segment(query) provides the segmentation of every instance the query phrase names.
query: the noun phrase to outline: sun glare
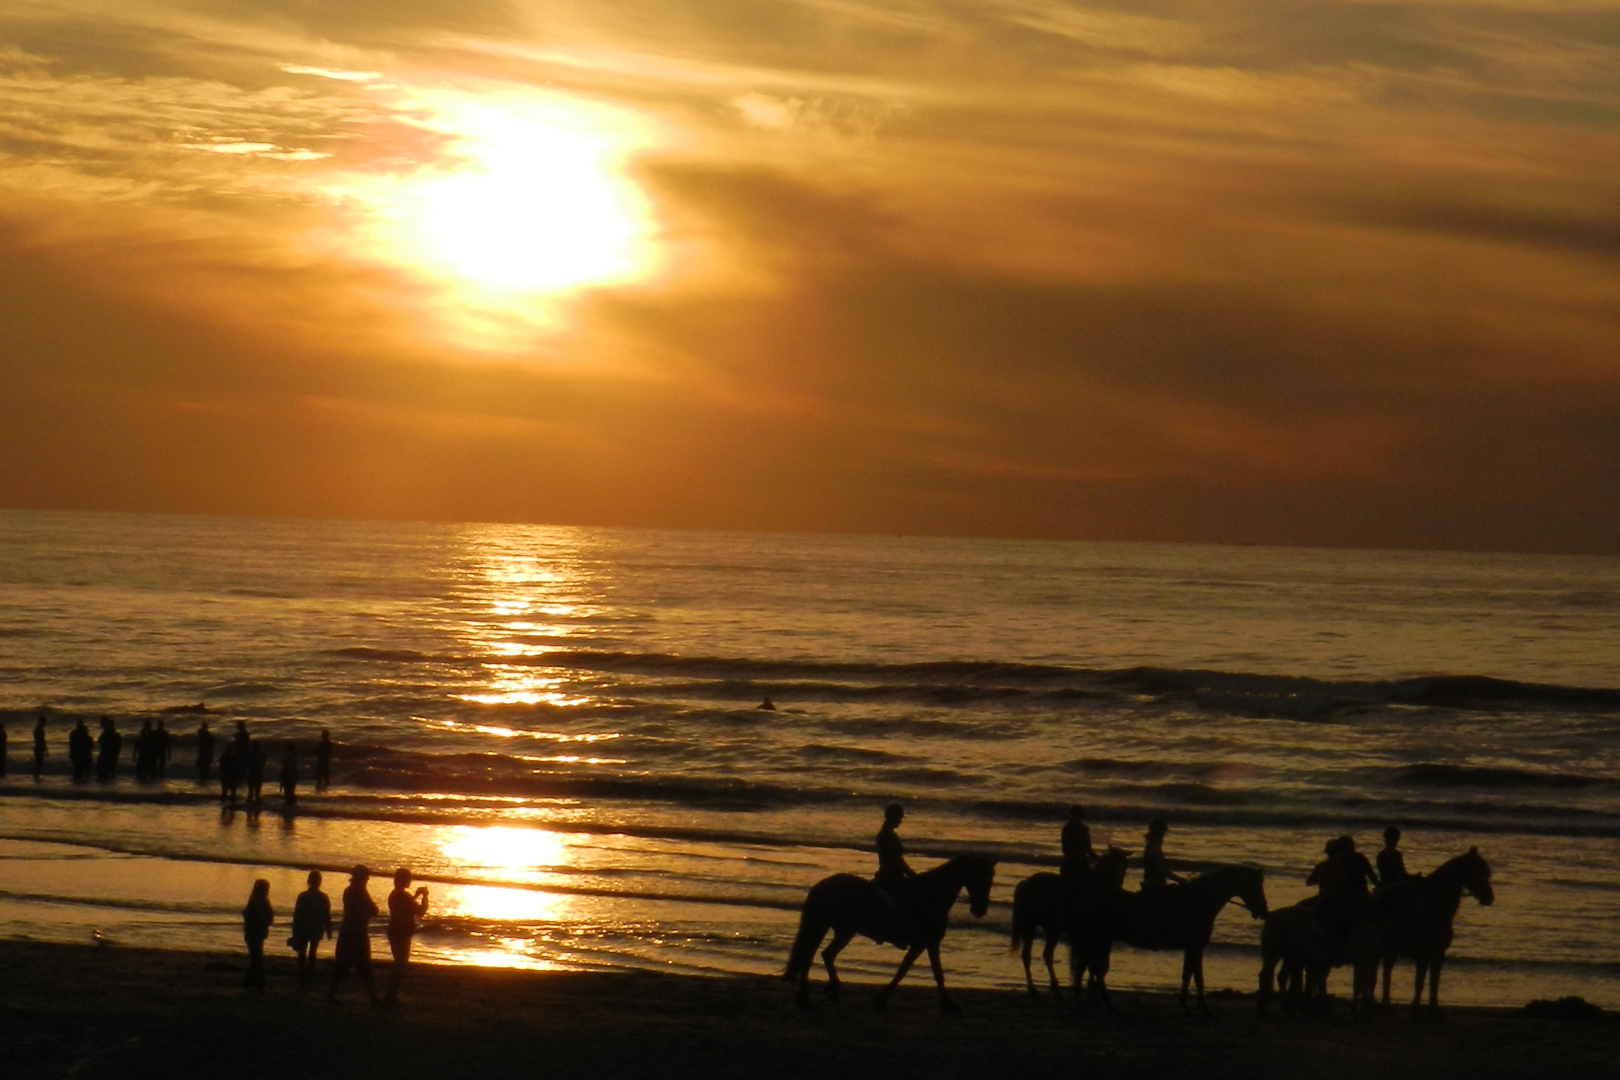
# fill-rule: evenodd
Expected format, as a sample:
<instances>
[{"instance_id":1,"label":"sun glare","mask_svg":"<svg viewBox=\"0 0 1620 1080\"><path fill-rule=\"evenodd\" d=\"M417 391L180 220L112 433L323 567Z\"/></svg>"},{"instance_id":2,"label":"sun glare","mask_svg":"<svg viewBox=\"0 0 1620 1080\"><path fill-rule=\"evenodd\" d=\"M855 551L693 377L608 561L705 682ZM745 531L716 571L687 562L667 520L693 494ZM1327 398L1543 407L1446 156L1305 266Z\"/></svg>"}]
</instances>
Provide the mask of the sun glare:
<instances>
[{"instance_id":1,"label":"sun glare","mask_svg":"<svg viewBox=\"0 0 1620 1080\"><path fill-rule=\"evenodd\" d=\"M625 172L630 154L647 141L644 130L631 116L603 105L556 95L526 94L487 98L447 91L420 93L412 100L409 123L444 138L439 158L409 173L374 176L331 188L332 193L364 213L363 230L375 255L452 285L471 306L521 309L533 314L536 298L633 279L651 272L654 256L652 214L647 199Z\"/></svg>"}]
</instances>

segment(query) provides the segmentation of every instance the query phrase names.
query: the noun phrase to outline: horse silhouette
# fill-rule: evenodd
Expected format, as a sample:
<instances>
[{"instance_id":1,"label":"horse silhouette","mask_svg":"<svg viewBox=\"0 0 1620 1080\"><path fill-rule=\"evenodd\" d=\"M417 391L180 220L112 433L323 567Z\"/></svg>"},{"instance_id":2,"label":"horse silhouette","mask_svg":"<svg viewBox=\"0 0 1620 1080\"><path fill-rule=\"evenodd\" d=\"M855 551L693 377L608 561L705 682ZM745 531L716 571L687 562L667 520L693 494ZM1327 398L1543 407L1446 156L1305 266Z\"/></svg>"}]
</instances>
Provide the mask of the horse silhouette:
<instances>
[{"instance_id":1,"label":"horse silhouette","mask_svg":"<svg viewBox=\"0 0 1620 1080\"><path fill-rule=\"evenodd\" d=\"M1415 966L1415 989L1411 1008L1414 1016L1420 1015L1426 974L1429 981L1429 1006L1432 1014L1439 1015L1438 992L1442 966L1453 937L1453 924L1463 892L1468 892L1484 907L1494 903L1490 866L1474 846L1468 852L1450 859L1429 875L1397 881L1373 894L1371 917L1382 925L1383 1005L1389 1006L1391 973L1398 957L1412 958ZM1371 972L1367 976L1370 997Z\"/></svg>"},{"instance_id":2,"label":"horse silhouette","mask_svg":"<svg viewBox=\"0 0 1620 1080\"><path fill-rule=\"evenodd\" d=\"M1121 890L1114 892L1096 918L1077 928L1076 949L1071 951L1075 987L1079 989L1082 963L1091 972L1093 989L1107 1003L1106 978L1111 944L1118 941L1143 949L1158 951L1182 950L1183 960L1179 1004L1187 1012L1189 983L1196 984L1198 1009L1207 1016L1209 1011L1204 999L1203 953L1210 940L1216 915L1231 900L1247 908L1255 919L1264 919L1268 912L1261 869L1233 865L1219 867L1179 885L1157 887L1140 892Z\"/></svg>"},{"instance_id":3,"label":"horse silhouette","mask_svg":"<svg viewBox=\"0 0 1620 1080\"><path fill-rule=\"evenodd\" d=\"M1377 889L1351 927L1348 938L1335 949L1322 927L1314 900L1273 912L1262 931L1262 959L1258 1003L1264 1012L1272 995L1272 968L1282 964L1278 984L1287 1010L1325 999L1328 973L1333 966L1349 964L1353 969L1352 1010L1359 1015L1371 1011L1375 1001L1378 965L1383 964L1383 1005L1389 1007L1392 969L1398 957L1414 959L1417 974L1412 1011L1420 1015L1425 976L1429 979L1431 1009L1437 1011L1440 972L1453 935L1452 925L1464 891L1486 906L1494 902L1490 868L1474 847L1426 876L1414 876Z\"/></svg>"},{"instance_id":4,"label":"horse silhouette","mask_svg":"<svg viewBox=\"0 0 1620 1080\"><path fill-rule=\"evenodd\" d=\"M875 995L878 1010L886 1008L888 997L923 951L927 951L938 990L940 1010L953 1016L960 1011L947 994L938 950L948 924L948 914L961 890L967 889L972 915L982 917L987 910L996 863L985 856L962 854L912 878L897 907L870 880L851 874L835 874L816 883L808 892L784 977L798 984L796 1000L800 1008L810 1008L809 979L815 953L830 928L834 938L821 954L828 976L825 995L836 1002L840 995L840 983L835 966L836 957L856 934L906 949L892 980Z\"/></svg>"},{"instance_id":5,"label":"horse silhouette","mask_svg":"<svg viewBox=\"0 0 1620 1080\"><path fill-rule=\"evenodd\" d=\"M1103 897L1121 889L1124 880L1129 852L1111 846L1100 856L1096 865L1080 878L1075 895L1066 895L1061 875L1049 872L1039 872L1021 881L1014 891L1010 948L1020 950L1028 991L1031 996L1040 997L1032 976L1032 950L1037 930L1044 936L1043 958L1053 996L1061 998L1063 993L1052 961L1060 939L1067 933L1070 937L1071 952L1076 946L1072 927L1086 920L1090 912Z\"/></svg>"}]
</instances>

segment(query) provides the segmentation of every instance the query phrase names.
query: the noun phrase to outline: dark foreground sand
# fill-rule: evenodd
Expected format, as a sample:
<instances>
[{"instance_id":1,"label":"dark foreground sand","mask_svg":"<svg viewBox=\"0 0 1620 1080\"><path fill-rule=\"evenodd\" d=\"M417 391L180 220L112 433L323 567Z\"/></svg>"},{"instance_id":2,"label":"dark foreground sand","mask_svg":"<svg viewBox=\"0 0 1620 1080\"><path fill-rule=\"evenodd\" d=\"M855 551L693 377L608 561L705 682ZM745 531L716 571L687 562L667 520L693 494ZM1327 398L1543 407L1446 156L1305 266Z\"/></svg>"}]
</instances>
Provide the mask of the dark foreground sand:
<instances>
[{"instance_id":1,"label":"dark foreground sand","mask_svg":"<svg viewBox=\"0 0 1620 1080\"><path fill-rule=\"evenodd\" d=\"M941 1016L925 974L895 996L886 1016L873 1011L869 987L848 986L845 1001L801 1015L782 981L733 977L705 979L639 973L561 974L418 966L397 1009L370 1009L352 978L335 1008L319 992L298 996L288 964L271 964L269 991L252 997L239 989L244 957L0 942L0 1076L10 1080L56 1077L370 1078L704 1076L779 1080L786 1077L864 1078L1074 1076L1230 1077L1389 1080L1405 1077L1620 1077L1620 1025L1613 1016L1582 1020L1531 1017L1522 1010L1451 1009L1445 1024L1414 1024L1402 1013L1359 1024L1342 1014L1312 1019L1260 1018L1250 998L1218 998L1213 1019L1185 1019L1167 994L1117 995L1120 1013L1077 1015L1070 1005L999 991L959 991L962 1017Z\"/></svg>"}]
</instances>

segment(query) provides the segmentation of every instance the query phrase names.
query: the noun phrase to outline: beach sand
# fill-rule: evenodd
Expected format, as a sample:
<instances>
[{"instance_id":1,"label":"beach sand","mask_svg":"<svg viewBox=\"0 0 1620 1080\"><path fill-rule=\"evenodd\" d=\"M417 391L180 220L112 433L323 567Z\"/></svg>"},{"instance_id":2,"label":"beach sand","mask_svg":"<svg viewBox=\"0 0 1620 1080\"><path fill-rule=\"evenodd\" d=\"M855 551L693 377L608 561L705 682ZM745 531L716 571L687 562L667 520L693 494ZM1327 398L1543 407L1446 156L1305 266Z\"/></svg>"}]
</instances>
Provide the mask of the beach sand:
<instances>
[{"instance_id":1,"label":"beach sand","mask_svg":"<svg viewBox=\"0 0 1620 1080\"><path fill-rule=\"evenodd\" d=\"M1308 1019L1258 1016L1252 998L1226 994L1213 1002L1213 1019L1185 1019L1170 994L1118 994L1115 1015L1006 991L959 991L960 1017L941 1016L925 972L912 977L881 1015L872 1008L870 987L847 984L844 1001L800 1014L781 980L740 977L700 978L640 972L564 973L414 965L397 1008L372 1009L352 976L334 1007L324 1002L324 984L304 997L297 994L290 958L273 957L268 991L257 997L239 989L246 956L0 942L0 1075L12 1080L54 1077L337 1077L352 1078L706 1076L779 1080L784 1077L1042 1076L1265 1077L1598 1077L1620 1073L1620 1023L1612 1014L1587 1020L1535 1017L1520 1009L1451 1009L1444 1024L1414 1024L1403 1011L1358 1023L1343 1013Z\"/></svg>"}]
</instances>

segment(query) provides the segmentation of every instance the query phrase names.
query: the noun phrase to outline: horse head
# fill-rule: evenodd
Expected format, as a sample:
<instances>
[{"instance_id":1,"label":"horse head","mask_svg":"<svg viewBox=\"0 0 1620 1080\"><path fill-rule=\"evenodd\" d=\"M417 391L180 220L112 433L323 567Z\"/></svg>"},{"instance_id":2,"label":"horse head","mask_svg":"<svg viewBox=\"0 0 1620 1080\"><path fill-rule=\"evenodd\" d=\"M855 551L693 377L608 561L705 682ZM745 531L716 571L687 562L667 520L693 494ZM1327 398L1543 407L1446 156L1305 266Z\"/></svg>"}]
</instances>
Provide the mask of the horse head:
<instances>
[{"instance_id":1,"label":"horse head","mask_svg":"<svg viewBox=\"0 0 1620 1080\"><path fill-rule=\"evenodd\" d=\"M1092 871L1096 883L1102 888L1116 891L1123 888L1127 870L1127 860L1132 852L1110 845L1098 859Z\"/></svg>"},{"instance_id":2,"label":"horse head","mask_svg":"<svg viewBox=\"0 0 1620 1080\"><path fill-rule=\"evenodd\" d=\"M965 883L969 898L970 910L975 917L982 918L988 909L996 865L994 860L984 857L973 857L968 865Z\"/></svg>"},{"instance_id":3,"label":"horse head","mask_svg":"<svg viewBox=\"0 0 1620 1080\"><path fill-rule=\"evenodd\" d=\"M1490 906L1494 901L1494 892L1491 881L1491 870L1485 859L1479 854L1477 846L1470 848L1469 852L1459 858L1461 864L1463 887L1483 906Z\"/></svg>"},{"instance_id":4,"label":"horse head","mask_svg":"<svg viewBox=\"0 0 1620 1080\"><path fill-rule=\"evenodd\" d=\"M1258 868L1246 866L1231 867L1232 879L1232 893L1241 905L1247 909L1255 920L1264 920L1270 912L1264 890L1263 871Z\"/></svg>"}]
</instances>

